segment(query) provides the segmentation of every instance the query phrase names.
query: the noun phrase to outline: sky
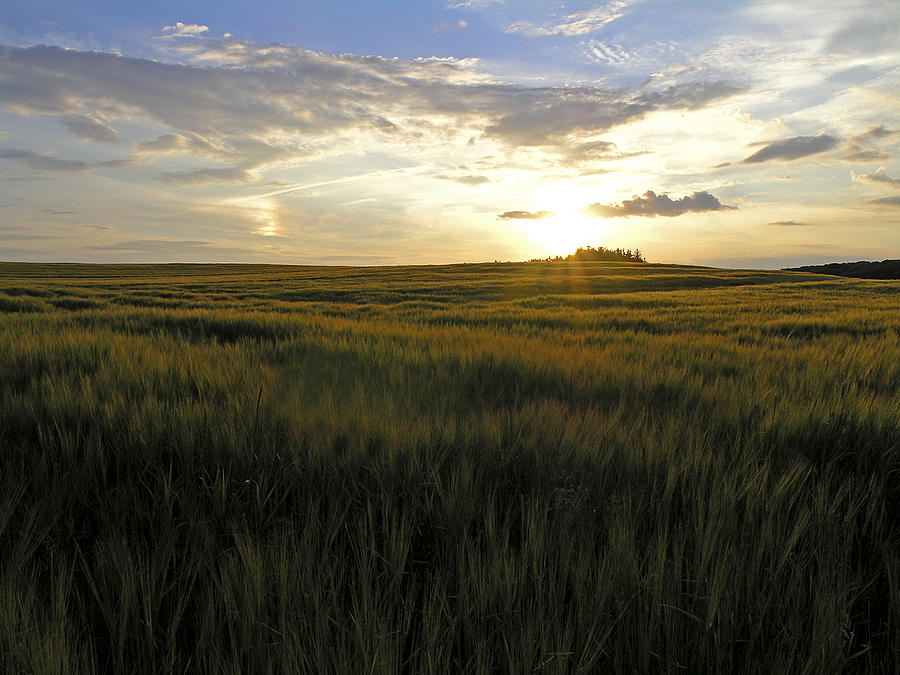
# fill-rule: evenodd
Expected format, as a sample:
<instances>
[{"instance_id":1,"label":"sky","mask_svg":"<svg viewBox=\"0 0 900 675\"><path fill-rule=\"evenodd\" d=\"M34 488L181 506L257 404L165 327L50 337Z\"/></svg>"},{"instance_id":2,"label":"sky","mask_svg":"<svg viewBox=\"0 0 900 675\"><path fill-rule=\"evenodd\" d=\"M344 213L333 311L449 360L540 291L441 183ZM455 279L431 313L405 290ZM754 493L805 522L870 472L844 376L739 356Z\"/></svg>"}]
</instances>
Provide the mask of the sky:
<instances>
[{"instance_id":1,"label":"sky","mask_svg":"<svg viewBox=\"0 0 900 675\"><path fill-rule=\"evenodd\" d=\"M650 261L764 269L836 261L900 258L900 4L897 0L783 1L610 0L603 2L516 0L312 0L157 2L31 0L0 5L0 260L98 262L223 262L364 265L425 264L531 259L570 253L580 246L640 249Z\"/></svg>"}]
</instances>

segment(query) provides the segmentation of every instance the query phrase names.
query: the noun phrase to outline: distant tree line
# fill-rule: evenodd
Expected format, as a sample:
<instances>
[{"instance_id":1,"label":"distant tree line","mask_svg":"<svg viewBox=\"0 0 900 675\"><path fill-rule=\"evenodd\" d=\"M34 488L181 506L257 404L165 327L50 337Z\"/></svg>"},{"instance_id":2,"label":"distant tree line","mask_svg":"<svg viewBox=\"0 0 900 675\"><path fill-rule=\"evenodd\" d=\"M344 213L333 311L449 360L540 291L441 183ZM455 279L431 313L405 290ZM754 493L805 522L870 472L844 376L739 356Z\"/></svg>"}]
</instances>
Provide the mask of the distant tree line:
<instances>
[{"instance_id":1,"label":"distant tree line","mask_svg":"<svg viewBox=\"0 0 900 675\"><path fill-rule=\"evenodd\" d=\"M533 259L528 262L554 262L577 261L614 261L637 262L646 262L646 258L643 255L640 249L611 249L601 246L595 248L591 246L579 247L575 252L564 257L561 256L549 257L542 259Z\"/></svg>"},{"instance_id":2,"label":"distant tree line","mask_svg":"<svg viewBox=\"0 0 900 675\"><path fill-rule=\"evenodd\" d=\"M887 259L879 262L865 261L842 263L833 263L787 268L786 270L860 278L879 279L900 279L900 259Z\"/></svg>"}]
</instances>

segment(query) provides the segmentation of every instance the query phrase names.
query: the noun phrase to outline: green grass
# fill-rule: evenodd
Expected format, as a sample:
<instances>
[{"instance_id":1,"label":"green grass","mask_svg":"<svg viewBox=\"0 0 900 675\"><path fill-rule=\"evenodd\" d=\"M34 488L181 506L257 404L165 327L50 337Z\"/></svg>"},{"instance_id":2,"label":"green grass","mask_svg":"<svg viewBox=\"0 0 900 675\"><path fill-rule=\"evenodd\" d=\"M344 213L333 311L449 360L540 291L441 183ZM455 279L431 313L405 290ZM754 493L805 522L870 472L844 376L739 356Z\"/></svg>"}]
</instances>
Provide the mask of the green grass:
<instances>
[{"instance_id":1,"label":"green grass","mask_svg":"<svg viewBox=\"0 0 900 675\"><path fill-rule=\"evenodd\" d=\"M695 672L786 673L896 672L900 663L900 284L786 272L760 272L617 263L534 263L394 268L333 268L193 265L119 266L0 264L0 669L6 672L223 673Z\"/></svg>"}]
</instances>

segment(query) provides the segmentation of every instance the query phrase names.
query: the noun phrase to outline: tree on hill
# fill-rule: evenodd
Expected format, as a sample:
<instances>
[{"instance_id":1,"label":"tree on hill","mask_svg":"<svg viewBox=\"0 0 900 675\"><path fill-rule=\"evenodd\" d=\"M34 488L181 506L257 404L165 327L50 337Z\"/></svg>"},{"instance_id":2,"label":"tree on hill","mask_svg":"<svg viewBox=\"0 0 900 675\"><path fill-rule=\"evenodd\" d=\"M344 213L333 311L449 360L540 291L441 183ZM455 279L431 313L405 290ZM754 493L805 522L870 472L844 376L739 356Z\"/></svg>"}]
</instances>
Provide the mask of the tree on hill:
<instances>
[{"instance_id":1,"label":"tree on hill","mask_svg":"<svg viewBox=\"0 0 900 675\"><path fill-rule=\"evenodd\" d=\"M582 261L608 261L631 262L647 262L640 249L609 249L602 246L595 247L589 246L585 247L579 247L573 254L569 254L564 259L562 256L548 257L545 259L534 259L529 262L545 262Z\"/></svg>"}]
</instances>

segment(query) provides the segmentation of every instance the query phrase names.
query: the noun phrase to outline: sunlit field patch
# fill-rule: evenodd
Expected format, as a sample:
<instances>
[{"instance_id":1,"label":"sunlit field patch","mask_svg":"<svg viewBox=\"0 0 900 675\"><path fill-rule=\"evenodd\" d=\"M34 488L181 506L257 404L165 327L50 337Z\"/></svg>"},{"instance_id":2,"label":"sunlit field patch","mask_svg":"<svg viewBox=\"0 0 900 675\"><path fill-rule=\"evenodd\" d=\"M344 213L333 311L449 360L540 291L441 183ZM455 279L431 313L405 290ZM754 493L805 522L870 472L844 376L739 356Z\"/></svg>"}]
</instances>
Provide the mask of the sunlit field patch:
<instances>
[{"instance_id":1,"label":"sunlit field patch","mask_svg":"<svg viewBox=\"0 0 900 675\"><path fill-rule=\"evenodd\" d=\"M457 673L462 672L893 672L900 661L900 283L801 274L616 263L532 263L395 268L0 265L0 661L7 672Z\"/></svg>"}]
</instances>

